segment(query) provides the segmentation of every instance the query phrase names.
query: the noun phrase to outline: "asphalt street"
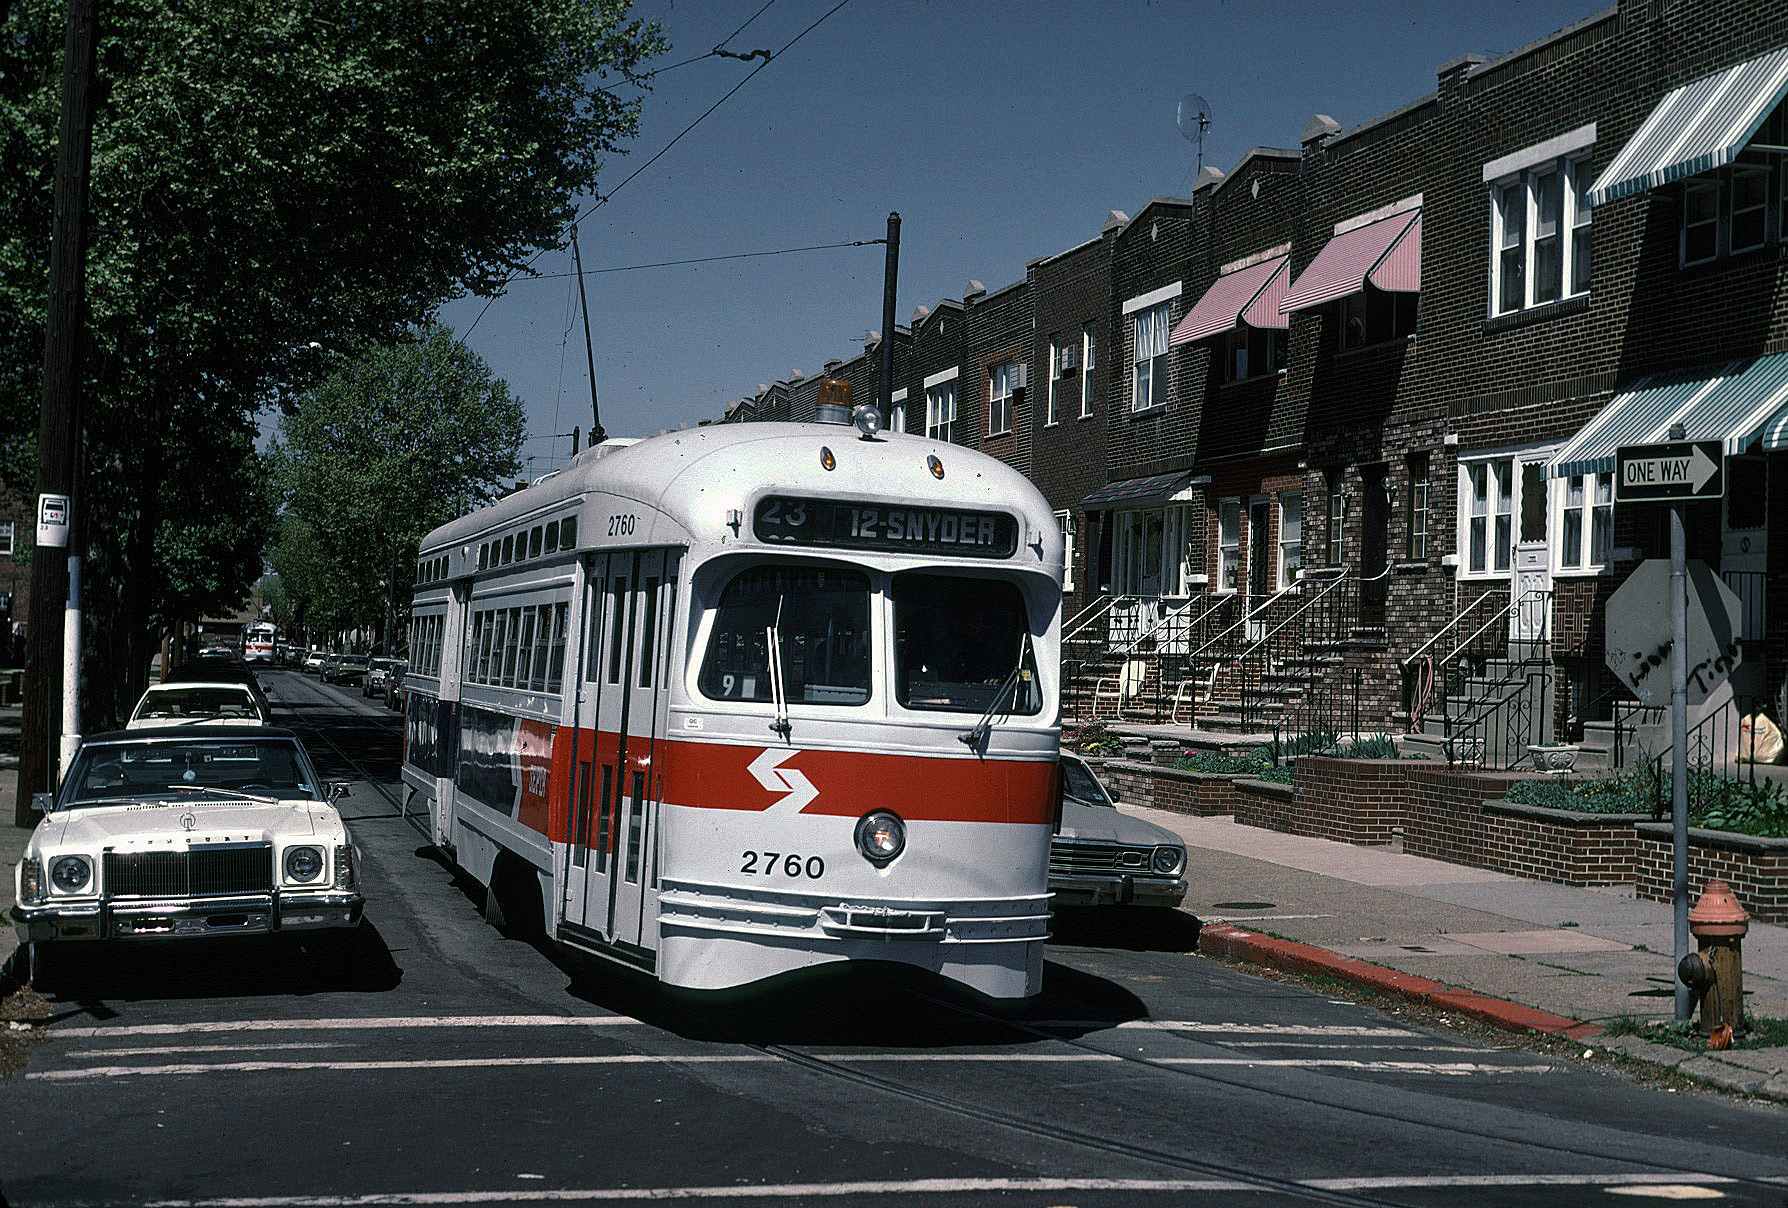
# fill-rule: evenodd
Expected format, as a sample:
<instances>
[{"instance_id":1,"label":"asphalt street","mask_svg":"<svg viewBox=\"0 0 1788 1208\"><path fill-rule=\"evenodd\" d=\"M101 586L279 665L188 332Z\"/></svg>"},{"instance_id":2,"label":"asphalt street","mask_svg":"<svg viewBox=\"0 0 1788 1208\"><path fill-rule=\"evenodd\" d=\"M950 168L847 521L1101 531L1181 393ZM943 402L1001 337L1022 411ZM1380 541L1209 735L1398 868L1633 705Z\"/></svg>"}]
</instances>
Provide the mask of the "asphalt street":
<instances>
[{"instance_id":1,"label":"asphalt street","mask_svg":"<svg viewBox=\"0 0 1788 1208\"><path fill-rule=\"evenodd\" d=\"M654 1199L789 1204L1580 1204L1593 1195L1781 1205L1788 1188L1781 1108L1647 1088L1610 1071L1447 1030L1198 956L1198 919L1177 913L1136 925L1092 912L1060 917L1039 1000L1004 1008L925 979L862 973L812 976L728 997L666 993L643 979L498 933L480 918L477 897L384 793L395 773L397 718L350 692L284 672L272 677L276 714L302 727L324 773L356 780L343 806L365 855L370 906L354 959L345 965L293 943L136 949L86 963L49 1003L54 1015L21 1075L0 1084L0 1192L6 1205L218 1205L612 1203Z\"/></svg>"}]
</instances>

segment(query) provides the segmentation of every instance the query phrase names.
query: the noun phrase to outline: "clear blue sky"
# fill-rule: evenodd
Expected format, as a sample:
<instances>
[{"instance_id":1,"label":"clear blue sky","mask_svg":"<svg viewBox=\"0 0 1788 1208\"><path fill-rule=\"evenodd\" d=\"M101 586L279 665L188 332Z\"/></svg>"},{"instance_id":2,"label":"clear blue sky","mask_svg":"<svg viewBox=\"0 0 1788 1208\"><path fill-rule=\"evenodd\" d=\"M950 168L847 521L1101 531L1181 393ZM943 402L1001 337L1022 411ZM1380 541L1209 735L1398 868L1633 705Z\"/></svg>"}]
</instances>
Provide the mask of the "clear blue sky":
<instances>
[{"instance_id":1,"label":"clear blue sky","mask_svg":"<svg viewBox=\"0 0 1788 1208\"><path fill-rule=\"evenodd\" d=\"M890 210L903 216L897 318L907 324L915 306L961 296L970 278L993 290L1024 278L1026 262L1093 239L1111 209L1133 214L1153 195L1188 196L1197 153L1175 124L1179 98L1197 91L1212 107L1203 161L1228 172L1253 146L1294 147L1311 116L1323 112L1349 128L1433 91L1436 67L1467 52L1499 56L1599 11L1593 0L1503 0L1498 4L1373 0L1325 4L1267 0L846 0L774 0L755 19L763 0L641 0L634 13L661 23L673 47L658 65L680 64L721 44L736 52L781 49L819 22L623 188L620 183L762 63L712 57L665 72L645 100L639 140L605 167L602 188L614 196L583 222L581 236L603 422L611 436L642 436L711 418L756 387L861 351L865 332L881 327L883 249L880 245L620 272L596 270L882 238ZM570 249L536 260L544 279L518 281L496 302L461 298L440 312L528 406L530 475L562 465L573 426L590 429L590 394Z\"/></svg>"}]
</instances>

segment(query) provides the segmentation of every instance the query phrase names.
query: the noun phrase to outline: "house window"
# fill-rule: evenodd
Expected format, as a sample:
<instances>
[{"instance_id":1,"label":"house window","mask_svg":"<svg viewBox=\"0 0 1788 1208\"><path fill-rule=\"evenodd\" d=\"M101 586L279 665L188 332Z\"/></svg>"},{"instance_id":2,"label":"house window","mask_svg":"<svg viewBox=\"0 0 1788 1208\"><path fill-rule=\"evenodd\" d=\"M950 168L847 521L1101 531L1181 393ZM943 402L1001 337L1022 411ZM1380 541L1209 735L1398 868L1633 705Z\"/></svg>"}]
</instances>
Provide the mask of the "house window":
<instances>
[{"instance_id":1,"label":"house window","mask_svg":"<svg viewBox=\"0 0 1788 1208\"><path fill-rule=\"evenodd\" d=\"M1427 451L1410 454L1407 462L1409 480L1407 526L1407 557L1416 560L1425 560L1429 555L1429 523L1430 455Z\"/></svg>"},{"instance_id":2,"label":"house window","mask_svg":"<svg viewBox=\"0 0 1788 1208\"><path fill-rule=\"evenodd\" d=\"M1218 517L1219 523L1219 590L1229 592L1238 590L1240 578L1240 500L1232 498L1220 500Z\"/></svg>"},{"instance_id":3,"label":"house window","mask_svg":"<svg viewBox=\"0 0 1788 1208\"><path fill-rule=\"evenodd\" d=\"M889 420L888 425L890 431L904 433L906 429L906 410L907 390L903 388L894 391L891 396Z\"/></svg>"},{"instance_id":4,"label":"house window","mask_svg":"<svg viewBox=\"0 0 1788 1208\"><path fill-rule=\"evenodd\" d=\"M1339 301L1339 349L1346 351L1410 335L1415 332L1419 315L1419 294L1411 292L1393 292L1381 290L1367 283L1361 291L1347 296Z\"/></svg>"},{"instance_id":5,"label":"house window","mask_svg":"<svg viewBox=\"0 0 1788 1208\"><path fill-rule=\"evenodd\" d=\"M1071 346L1059 339L1052 339L1049 346L1049 367L1046 399L1045 426L1052 426L1060 422L1060 396L1065 374L1069 372L1067 363L1071 358Z\"/></svg>"},{"instance_id":6,"label":"house window","mask_svg":"<svg viewBox=\"0 0 1788 1208\"><path fill-rule=\"evenodd\" d=\"M1770 174L1767 168L1756 165L1734 165L1730 171L1730 251L1735 254L1764 246L1767 238L1767 220L1770 196Z\"/></svg>"},{"instance_id":7,"label":"house window","mask_svg":"<svg viewBox=\"0 0 1788 1208\"><path fill-rule=\"evenodd\" d=\"M1721 179L1716 177L1694 179L1685 183L1682 227L1680 239L1680 259L1684 266L1710 261L1718 255L1721 200Z\"/></svg>"},{"instance_id":8,"label":"house window","mask_svg":"<svg viewBox=\"0 0 1788 1208\"><path fill-rule=\"evenodd\" d=\"M991 383L988 436L1009 435L1012 431L1014 382L1016 377L1016 365L1012 362L1004 362L994 367L991 374Z\"/></svg>"},{"instance_id":9,"label":"house window","mask_svg":"<svg viewBox=\"0 0 1788 1208\"><path fill-rule=\"evenodd\" d=\"M1298 578L1301 572L1301 553L1303 502L1303 492L1286 492L1279 495L1279 507L1278 580L1281 584L1288 585Z\"/></svg>"},{"instance_id":10,"label":"house window","mask_svg":"<svg viewBox=\"0 0 1788 1208\"><path fill-rule=\"evenodd\" d=\"M1586 196L1591 180L1587 153L1544 161L1492 183L1493 258L1492 285L1493 314L1506 314L1549 303L1586 292L1591 279L1590 210Z\"/></svg>"},{"instance_id":11,"label":"house window","mask_svg":"<svg viewBox=\"0 0 1788 1208\"><path fill-rule=\"evenodd\" d=\"M1775 242L1788 242L1788 177L1782 171L1754 163L1740 163L1684 181L1679 244L1680 264L1687 266L1709 262L1721 257L1753 251Z\"/></svg>"},{"instance_id":12,"label":"house window","mask_svg":"<svg viewBox=\"0 0 1788 1208\"><path fill-rule=\"evenodd\" d=\"M1344 553L1343 539L1345 516L1344 470L1338 466L1327 471L1327 489L1328 503L1326 521L1325 544L1328 564L1335 567L1342 564Z\"/></svg>"},{"instance_id":13,"label":"house window","mask_svg":"<svg viewBox=\"0 0 1788 1208\"><path fill-rule=\"evenodd\" d=\"M1222 380L1227 383L1277 372L1284 367L1288 332L1284 329L1261 329L1242 323L1223 336Z\"/></svg>"},{"instance_id":14,"label":"house window","mask_svg":"<svg viewBox=\"0 0 1788 1208\"><path fill-rule=\"evenodd\" d=\"M1501 458L1465 463L1461 467L1466 559L1466 573L1476 575L1502 574L1509 570L1512 541L1513 507L1512 458Z\"/></svg>"},{"instance_id":15,"label":"house window","mask_svg":"<svg viewBox=\"0 0 1788 1208\"><path fill-rule=\"evenodd\" d=\"M1081 388L1080 418L1089 418L1093 413L1094 390L1094 377L1096 334L1094 325L1088 324L1083 327L1081 357Z\"/></svg>"},{"instance_id":16,"label":"house window","mask_svg":"<svg viewBox=\"0 0 1788 1208\"><path fill-rule=\"evenodd\" d=\"M15 551L15 521L0 521L0 555L12 555Z\"/></svg>"},{"instance_id":17,"label":"house window","mask_svg":"<svg viewBox=\"0 0 1788 1208\"><path fill-rule=\"evenodd\" d=\"M1605 568L1612 559L1613 473L1568 476L1560 483L1559 566L1565 570L1599 570Z\"/></svg>"},{"instance_id":18,"label":"house window","mask_svg":"<svg viewBox=\"0 0 1788 1208\"><path fill-rule=\"evenodd\" d=\"M953 443L956 433L956 382L951 380L926 388L926 434L929 438Z\"/></svg>"},{"instance_id":19,"label":"house window","mask_svg":"<svg viewBox=\"0 0 1788 1208\"><path fill-rule=\"evenodd\" d=\"M1077 531L1077 523L1071 510L1057 510L1055 516L1062 536L1063 548L1062 571L1064 590L1072 591L1075 542Z\"/></svg>"},{"instance_id":20,"label":"house window","mask_svg":"<svg viewBox=\"0 0 1788 1208\"><path fill-rule=\"evenodd\" d=\"M1132 410L1141 411L1165 405L1166 400L1166 382L1165 378L1169 332L1170 302L1165 301L1136 312L1134 316L1134 354Z\"/></svg>"}]
</instances>

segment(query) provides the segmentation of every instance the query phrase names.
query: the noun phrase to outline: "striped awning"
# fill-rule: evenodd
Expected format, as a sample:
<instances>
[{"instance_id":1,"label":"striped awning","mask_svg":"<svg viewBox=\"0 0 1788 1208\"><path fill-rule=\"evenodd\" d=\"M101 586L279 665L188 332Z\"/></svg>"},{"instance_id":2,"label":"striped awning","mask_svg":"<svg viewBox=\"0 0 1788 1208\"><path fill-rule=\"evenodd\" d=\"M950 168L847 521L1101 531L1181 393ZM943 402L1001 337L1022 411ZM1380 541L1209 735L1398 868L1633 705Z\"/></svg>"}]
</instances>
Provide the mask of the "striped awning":
<instances>
[{"instance_id":1,"label":"striped awning","mask_svg":"<svg viewBox=\"0 0 1788 1208\"><path fill-rule=\"evenodd\" d=\"M1660 376L1644 379L1617 396L1554 457L1547 470L1551 478L1614 471L1620 446L1669 441L1672 424L1682 423L1686 440L1721 440L1726 456L1743 453L1762 440L1764 449L1788 449L1788 357L1788 353L1729 363L1711 376Z\"/></svg>"},{"instance_id":2,"label":"striped awning","mask_svg":"<svg viewBox=\"0 0 1788 1208\"><path fill-rule=\"evenodd\" d=\"M1171 334L1169 344L1174 346L1230 331L1243 322L1255 327L1283 329L1289 326L1289 320L1278 308L1289 285L1289 257L1278 256L1222 275L1187 313Z\"/></svg>"},{"instance_id":3,"label":"striped awning","mask_svg":"<svg viewBox=\"0 0 1788 1208\"><path fill-rule=\"evenodd\" d=\"M1167 500L1189 485L1194 477L1189 470L1123 480L1108 484L1096 490L1080 501L1077 506L1085 511L1105 508L1134 507Z\"/></svg>"},{"instance_id":4,"label":"striped awning","mask_svg":"<svg viewBox=\"0 0 1788 1208\"><path fill-rule=\"evenodd\" d=\"M1697 79L1666 94L1593 185L1587 197L1592 207L1730 164L1788 90L1788 46Z\"/></svg>"},{"instance_id":5,"label":"striped awning","mask_svg":"<svg viewBox=\"0 0 1788 1208\"><path fill-rule=\"evenodd\" d=\"M1414 293L1420 290L1421 210L1413 209L1335 235L1289 287L1279 309L1286 314L1312 308L1363 290L1367 282L1383 290Z\"/></svg>"}]
</instances>

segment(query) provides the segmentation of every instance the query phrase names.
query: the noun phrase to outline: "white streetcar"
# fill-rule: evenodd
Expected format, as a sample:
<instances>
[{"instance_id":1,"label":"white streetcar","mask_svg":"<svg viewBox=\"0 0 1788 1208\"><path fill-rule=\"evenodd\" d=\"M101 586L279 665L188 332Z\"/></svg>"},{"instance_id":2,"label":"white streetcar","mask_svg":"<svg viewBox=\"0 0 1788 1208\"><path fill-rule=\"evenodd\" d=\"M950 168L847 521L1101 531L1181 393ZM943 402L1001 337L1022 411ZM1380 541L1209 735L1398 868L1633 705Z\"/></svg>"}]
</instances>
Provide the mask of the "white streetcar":
<instances>
[{"instance_id":1,"label":"white streetcar","mask_svg":"<svg viewBox=\"0 0 1788 1208\"><path fill-rule=\"evenodd\" d=\"M836 960L892 961L932 970L997 998L1037 993L1048 924L1047 857L1057 806L1061 533L1046 500L1012 467L961 446L879 430L875 408L822 405L832 422L709 426L583 450L564 471L428 534L421 547L413 612L403 773L407 803L426 802L436 841L486 889L496 917L543 924L559 942L633 964L676 986L717 990Z\"/></svg>"},{"instance_id":2,"label":"white streetcar","mask_svg":"<svg viewBox=\"0 0 1788 1208\"><path fill-rule=\"evenodd\" d=\"M276 626L271 622L251 622L244 628L243 641L243 657L245 662L266 662L270 663L274 662L277 633Z\"/></svg>"}]
</instances>

